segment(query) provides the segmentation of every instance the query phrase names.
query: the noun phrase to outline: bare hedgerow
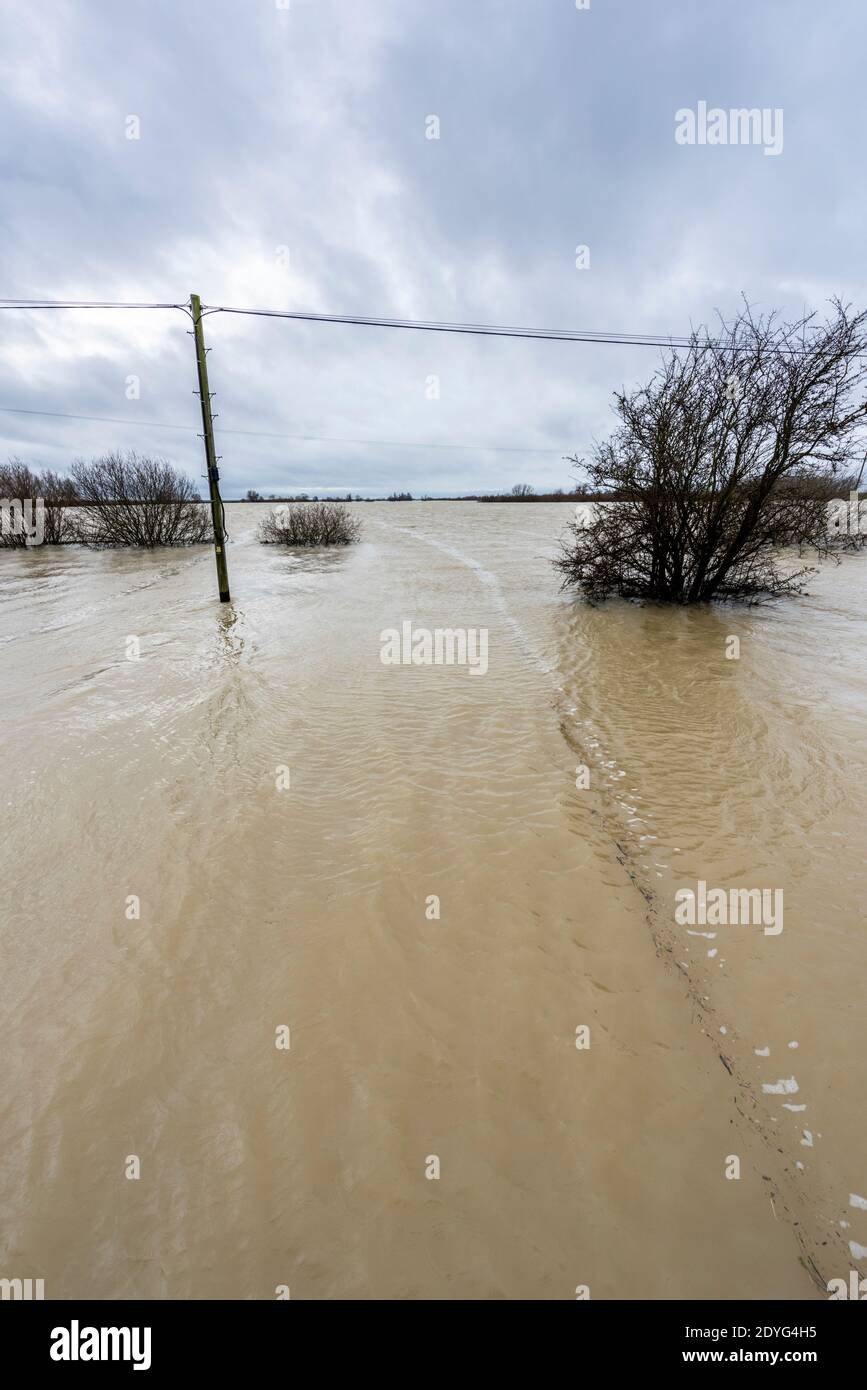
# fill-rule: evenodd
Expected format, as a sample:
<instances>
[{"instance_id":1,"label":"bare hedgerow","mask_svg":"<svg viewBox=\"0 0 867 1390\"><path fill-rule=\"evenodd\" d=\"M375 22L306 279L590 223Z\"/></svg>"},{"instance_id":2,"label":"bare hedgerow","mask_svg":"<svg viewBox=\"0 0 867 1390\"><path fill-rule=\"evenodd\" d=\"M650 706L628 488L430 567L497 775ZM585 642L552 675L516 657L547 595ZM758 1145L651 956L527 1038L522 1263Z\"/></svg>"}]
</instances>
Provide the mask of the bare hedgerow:
<instances>
[{"instance_id":1,"label":"bare hedgerow","mask_svg":"<svg viewBox=\"0 0 867 1390\"><path fill-rule=\"evenodd\" d=\"M556 564L567 586L574 586L590 599L618 596L688 604L716 599L756 600L801 591L808 567L784 573L778 556L782 547L809 548L820 555L840 547L829 534L829 500L844 495L863 450L867 403L867 311L856 314L837 300L826 323L809 313L792 324L754 315L748 306L713 337L705 330L693 334L684 353L673 351L646 387L614 397L620 426L609 441L597 447L588 468L592 488L611 499L595 505L585 525L576 522ZM845 544L861 546L860 535Z\"/></svg>"},{"instance_id":2,"label":"bare hedgerow","mask_svg":"<svg viewBox=\"0 0 867 1390\"><path fill-rule=\"evenodd\" d=\"M360 538L361 522L340 503L319 503L291 504L277 509L260 523L256 536L261 543L313 547L352 544Z\"/></svg>"},{"instance_id":3,"label":"bare hedgerow","mask_svg":"<svg viewBox=\"0 0 867 1390\"><path fill-rule=\"evenodd\" d=\"M72 467L72 480L76 495L75 538L83 544L94 547L123 546L149 548L198 544L213 538L209 507L200 500L195 484L163 459L140 456L131 451L125 454L114 452L88 463L79 460Z\"/></svg>"}]
</instances>

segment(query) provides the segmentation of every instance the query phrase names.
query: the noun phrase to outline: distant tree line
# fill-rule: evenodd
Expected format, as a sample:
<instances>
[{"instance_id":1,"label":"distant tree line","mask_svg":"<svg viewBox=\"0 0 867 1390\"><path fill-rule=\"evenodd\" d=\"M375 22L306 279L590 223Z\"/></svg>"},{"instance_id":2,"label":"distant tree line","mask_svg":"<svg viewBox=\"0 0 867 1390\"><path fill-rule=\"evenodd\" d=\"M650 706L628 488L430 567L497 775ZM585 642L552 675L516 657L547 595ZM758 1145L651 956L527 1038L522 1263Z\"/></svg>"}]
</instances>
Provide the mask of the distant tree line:
<instances>
[{"instance_id":1,"label":"distant tree line","mask_svg":"<svg viewBox=\"0 0 867 1390\"><path fill-rule=\"evenodd\" d=\"M515 484L508 492L479 495L465 500L475 500L488 503L538 503L591 501L605 499L614 500L611 493L604 493L592 491L576 486L555 489L549 492L537 492L529 483Z\"/></svg>"},{"instance_id":2,"label":"distant tree line","mask_svg":"<svg viewBox=\"0 0 867 1390\"><path fill-rule=\"evenodd\" d=\"M330 501L349 502L367 500L358 495L354 496L348 491L343 499L332 495L321 497L317 494L302 493L281 495L270 493L266 496L254 489L248 489L244 497L237 500L253 503L276 502L282 503L299 502L326 502Z\"/></svg>"}]
</instances>

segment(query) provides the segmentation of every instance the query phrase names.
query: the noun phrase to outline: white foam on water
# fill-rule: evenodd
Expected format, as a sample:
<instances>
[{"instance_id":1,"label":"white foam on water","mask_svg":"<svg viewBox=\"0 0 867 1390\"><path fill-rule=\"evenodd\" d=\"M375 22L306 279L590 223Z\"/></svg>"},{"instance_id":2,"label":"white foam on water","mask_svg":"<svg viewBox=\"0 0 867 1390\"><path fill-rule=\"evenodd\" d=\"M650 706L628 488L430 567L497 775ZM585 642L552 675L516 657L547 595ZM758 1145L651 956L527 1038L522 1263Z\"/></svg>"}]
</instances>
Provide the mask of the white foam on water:
<instances>
[{"instance_id":1,"label":"white foam on water","mask_svg":"<svg viewBox=\"0 0 867 1390\"><path fill-rule=\"evenodd\" d=\"M767 1046L763 1048L758 1048L754 1049L755 1055L763 1057L770 1057L770 1048L771 1047Z\"/></svg>"},{"instance_id":2,"label":"white foam on water","mask_svg":"<svg viewBox=\"0 0 867 1390\"><path fill-rule=\"evenodd\" d=\"M539 671L553 678L554 666L540 654L521 625L513 614L503 593L498 576L471 557L452 546L407 527L394 527L399 531L448 555L471 570L481 584L492 591L494 603L522 646L526 655Z\"/></svg>"},{"instance_id":3,"label":"white foam on water","mask_svg":"<svg viewBox=\"0 0 867 1390\"><path fill-rule=\"evenodd\" d=\"M864 1246L850 1239L849 1244L849 1249L851 1254L854 1259L859 1260L867 1259L867 1246Z\"/></svg>"},{"instance_id":4,"label":"white foam on water","mask_svg":"<svg viewBox=\"0 0 867 1390\"><path fill-rule=\"evenodd\" d=\"M803 1137L800 1142L802 1146L811 1147L813 1146L813 1136L811 1131L805 1129L803 1132Z\"/></svg>"},{"instance_id":5,"label":"white foam on water","mask_svg":"<svg viewBox=\"0 0 867 1390\"><path fill-rule=\"evenodd\" d=\"M774 1083L764 1083L762 1089L765 1094L776 1094L776 1095L797 1093L799 1089L796 1079L793 1077L788 1079L781 1079Z\"/></svg>"},{"instance_id":6,"label":"white foam on water","mask_svg":"<svg viewBox=\"0 0 867 1390\"><path fill-rule=\"evenodd\" d=\"M701 937L711 940L716 939L717 933L715 932L704 932L687 929L687 934L692 936Z\"/></svg>"},{"instance_id":7,"label":"white foam on water","mask_svg":"<svg viewBox=\"0 0 867 1390\"><path fill-rule=\"evenodd\" d=\"M712 949L708 950L707 955L710 959L717 955L717 947Z\"/></svg>"},{"instance_id":8,"label":"white foam on water","mask_svg":"<svg viewBox=\"0 0 867 1390\"><path fill-rule=\"evenodd\" d=\"M801 1112L806 1110L806 1104L795 1104L784 1102L782 1107L792 1112Z\"/></svg>"},{"instance_id":9,"label":"white foam on water","mask_svg":"<svg viewBox=\"0 0 867 1390\"><path fill-rule=\"evenodd\" d=\"M851 1207L863 1210L867 1210L867 1199L858 1195L858 1194L851 1193L849 1199L850 1205Z\"/></svg>"},{"instance_id":10,"label":"white foam on water","mask_svg":"<svg viewBox=\"0 0 867 1390\"><path fill-rule=\"evenodd\" d=\"M796 1049L799 1045L797 1041L791 1041L787 1044L790 1049Z\"/></svg>"}]
</instances>

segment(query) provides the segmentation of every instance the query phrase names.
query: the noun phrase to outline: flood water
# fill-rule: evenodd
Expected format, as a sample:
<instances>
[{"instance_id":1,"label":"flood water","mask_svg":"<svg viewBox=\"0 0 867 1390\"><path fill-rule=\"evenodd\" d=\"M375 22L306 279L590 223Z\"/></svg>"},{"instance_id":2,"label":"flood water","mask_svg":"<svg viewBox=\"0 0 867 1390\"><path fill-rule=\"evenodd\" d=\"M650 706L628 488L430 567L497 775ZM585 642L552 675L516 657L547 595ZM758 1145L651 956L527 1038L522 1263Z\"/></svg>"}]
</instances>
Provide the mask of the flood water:
<instances>
[{"instance_id":1,"label":"flood water","mask_svg":"<svg viewBox=\"0 0 867 1390\"><path fill-rule=\"evenodd\" d=\"M618 603L592 608L561 594L549 561L572 510L567 505L362 504L363 543L343 552L286 553L254 543L263 507L229 505L231 605L216 603L213 552L0 551L0 705L3 721L0 950L3 1054L0 1276L44 1278L46 1298L272 1298L286 1285L293 1299L571 1299L586 1285L592 1298L822 1298L825 1281L866 1265L867 1199L867 930L867 556L823 568L806 597L765 608L676 611ZM701 880L711 887L783 890L785 927L678 925L674 893ZM382 664L382 631L410 621L415 629L487 629L488 667Z\"/></svg>"}]
</instances>

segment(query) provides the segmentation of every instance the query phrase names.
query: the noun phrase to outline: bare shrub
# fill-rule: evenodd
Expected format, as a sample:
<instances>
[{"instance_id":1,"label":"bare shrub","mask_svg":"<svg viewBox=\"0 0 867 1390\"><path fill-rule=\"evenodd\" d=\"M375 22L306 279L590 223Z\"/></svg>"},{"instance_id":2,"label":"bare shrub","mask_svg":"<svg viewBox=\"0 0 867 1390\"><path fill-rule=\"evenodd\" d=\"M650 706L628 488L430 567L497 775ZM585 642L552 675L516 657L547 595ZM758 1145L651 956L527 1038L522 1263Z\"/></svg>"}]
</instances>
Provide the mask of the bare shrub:
<instances>
[{"instance_id":1,"label":"bare shrub","mask_svg":"<svg viewBox=\"0 0 867 1390\"><path fill-rule=\"evenodd\" d=\"M75 488L71 479L46 469L40 476L41 489L38 495L44 498L45 506L45 526L44 543L51 545L70 543L75 539L73 521L73 516L70 510L75 504Z\"/></svg>"},{"instance_id":2,"label":"bare shrub","mask_svg":"<svg viewBox=\"0 0 867 1390\"><path fill-rule=\"evenodd\" d=\"M783 574L778 555L782 546L810 547L821 555L834 548L829 533L828 502L850 484L853 459L863 447L867 384L867 312L855 314L836 300L827 323L810 313L793 323L780 323L775 315L755 318L748 306L712 339L707 330L694 333L684 353L673 352L644 389L614 397L620 425L610 441L597 446L588 470L593 489L613 499L596 505L586 525L576 521L556 563L565 581L593 600L615 595L681 603L730 598L752 600L802 591L809 567ZM860 536L846 542L860 547Z\"/></svg>"},{"instance_id":3,"label":"bare shrub","mask_svg":"<svg viewBox=\"0 0 867 1390\"><path fill-rule=\"evenodd\" d=\"M264 544L280 544L288 546L326 546L352 544L360 538L361 522L340 503L320 503L291 504L276 510L261 522L257 532L258 540Z\"/></svg>"},{"instance_id":4,"label":"bare shrub","mask_svg":"<svg viewBox=\"0 0 867 1390\"><path fill-rule=\"evenodd\" d=\"M72 480L76 496L75 539L88 546L124 546L148 548L197 544L212 539L212 530L208 506L201 501L194 483L164 460L130 453L111 453L89 463L78 461L72 467Z\"/></svg>"},{"instance_id":5,"label":"bare shrub","mask_svg":"<svg viewBox=\"0 0 867 1390\"><path fill-rule=\"evenodd\" d=\"M44 528L42 544L57 545L73 540L70 514L67 509L73 504L74 492L71 480L49 471L37 473L18 459L11 459L7 465L0 466L0 498L21 501L28 499L34 503L41 498L44 504L43 522ZM0 548L15 548L26 544L22 534L10 534L3 529L0 533Z\"/></svg>"},{"instance_id":6,"label":"bare shrub","mask_svg":"<svg viewBox=\"0 0 867 1390\"><path fill-rule=\"evenodd\" d=\"M35 499L38 495L38 478L31 470L17 460L11 460L8 464L0 467L0 499L6 502L21 501L25 499ZM23 531L12 530L8 523L0 526L0 548L7 549L22 548L26 546L26 539Z\"/></svg>"}]
</instances>

